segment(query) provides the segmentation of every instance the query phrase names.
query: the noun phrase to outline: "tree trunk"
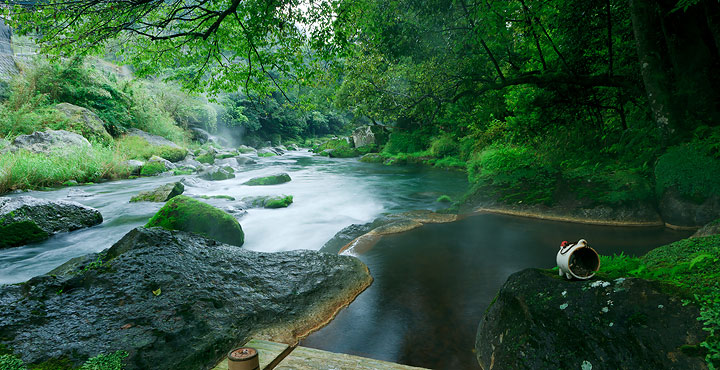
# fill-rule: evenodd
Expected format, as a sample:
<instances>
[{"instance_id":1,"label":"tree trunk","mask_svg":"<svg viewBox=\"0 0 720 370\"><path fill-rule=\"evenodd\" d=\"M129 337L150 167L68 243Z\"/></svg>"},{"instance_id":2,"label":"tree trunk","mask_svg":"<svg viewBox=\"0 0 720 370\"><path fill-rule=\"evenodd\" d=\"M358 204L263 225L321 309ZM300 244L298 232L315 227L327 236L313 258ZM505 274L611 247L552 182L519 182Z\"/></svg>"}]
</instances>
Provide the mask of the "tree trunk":
<instances>
[{"instance_id":1,"label":"tree trunk","mask_svg":"<svg viewBox=\"0 0 720 370\"><path fill-rule=\"evenodd\" d=\"M662 32L662 21L659 6L655 0L630 0L630 9L633 28L643 81L656 126L659 131L664 143L673 132L678 122L678 115L673 99L674 83L672 79L673 74L668 60L665 39Z\"/></svg>"}]
</instances>

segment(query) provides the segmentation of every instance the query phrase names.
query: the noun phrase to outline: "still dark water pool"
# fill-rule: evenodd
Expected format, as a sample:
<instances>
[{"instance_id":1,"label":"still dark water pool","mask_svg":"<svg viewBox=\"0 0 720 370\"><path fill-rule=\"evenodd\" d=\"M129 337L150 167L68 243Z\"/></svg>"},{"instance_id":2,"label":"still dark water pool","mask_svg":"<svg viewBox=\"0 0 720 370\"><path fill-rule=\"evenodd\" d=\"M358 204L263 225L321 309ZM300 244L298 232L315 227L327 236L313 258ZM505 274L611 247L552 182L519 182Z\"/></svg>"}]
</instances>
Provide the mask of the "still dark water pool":
<instances>
[{"instance_id":1,"label":"still dark water pool","mask_svg":"<svg viewBox=\"0 0 720 370\"><path fill-rule=\"evenodd\" d=\"M688 232L680 232L662 228L648 229L594 226L547 221L490 214L481 214L448 224L432 224L404 233L385 237L371 250L358 257L367 264L375 280L372 286L362 294L330 324L302 342L305 346L435 369L479 369L474 352L475 334L483 313L509 275L528 267L553 268L558 245L563 240L574 241L584 237L601 255L620 254L641 255L656 247L688 236Z\"/></svg>"}]
</instances>

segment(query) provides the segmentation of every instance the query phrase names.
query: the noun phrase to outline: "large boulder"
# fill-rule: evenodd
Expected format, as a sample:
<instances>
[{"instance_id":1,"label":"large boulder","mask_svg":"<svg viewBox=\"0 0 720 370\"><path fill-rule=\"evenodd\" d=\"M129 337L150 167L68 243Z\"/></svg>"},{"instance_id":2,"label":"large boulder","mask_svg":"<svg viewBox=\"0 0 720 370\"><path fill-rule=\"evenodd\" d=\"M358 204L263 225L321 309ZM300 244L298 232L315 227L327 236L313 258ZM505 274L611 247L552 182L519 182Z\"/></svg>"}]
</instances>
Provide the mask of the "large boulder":
<instances>
[{"instance_id":1,"label":"large boulder","mask_svg":"<svg viewBox=\"0 0 720 370\"><path fill-rule=\"evenodd\" d=\"M71 201L50 201L27 196L11 197L0 197L0 248L12 247L43 240L56 233L70 231L99 224L103 221L102 215L96 209Z\"/></svg>"},{"instance_id":2,"label":"large boulder","mask_svg":"<svg viewBox=\"0 0 720 370\"><path fill-rule=\"evenodd\" d=\"M140 192L139 194L131 198L130 202L138 202L142 201L153 202L165 202L177 196L182 194L184 191L184 187L183 183L179 182L175 182L173 183L166 184L152 190Z\"/></svg>"},{"instance_id":3,"label":"large boulder","mask_svg":"<svg viewBox=\"0 0 720 370\"><path fill-rule=\"evenodd\" d=\"M694 233L691 237L694 238L700 237L720 234L720 218L714 221L707 224Z\"/></svg>"},{"instance_id":4,"label":"large boulder","mask_svg":"<svg viewBox=\"0 0 720 370\"><path fill-rule=\"evenodd\" d=\"M75 147L90 147L91 145L89 141L79 134L63 130L48 130L46 131L38 131L28 135L21 135L16 137L13 141L10 150L14 151L22 149L37 153L48 153L60 150L66 150Z\"/></svg>"},{"instance_id":5,"label":"large boulder","mask_svg":"<svg viewBox=\"0 0 720 370\"><path fill-rule=\"evenodd\" d=\"M97 140L106 143L112 142L112 138L105 128L104 123L94 112L86 108L67 103L61 103L54 106L61 113L69 120L68 124L75 131L79 133L85 138Z\"/></svg>"},{"instance_id":6,"label":"large boulder","mask_svg":"<svg viewBox=\"0 0 720 370\"><path fill-rule=\"evenodd\" d=\"M699 201L690 199L688 197L682 196L676 188L670 188L665 191L660 201L659 205L660 213L665 223L670 226L679 227L698 228L720 217L720 195L713 195Z\"/></svg>"},{"instance_id":7,"label":"large boulder","mask_svg":"<svg viewBox=\"0 0 720 370\"><path fill-rule=\"evenodd\" d=\"M199 234L231 245L240 246L244 243L244 233L238 221L232 216L208 204L186 196L179 195L167 202L147 223L145 227L161 227L166 229L187 231Z\"/></svg>"},{"instance_id":8,"label":"large boulder","mask_svg":"<svg viewBox=\"0 0 720 370\"><path fill-rule=\"evenodd\" d=\"M379 146L383 145L387 142L389 134L388 130L385 126L375 125L370 126L363 126L359 127L353 131L352 136L353 143L356 148L374 144Z\"/></svg>"},{"instance_id":9,"label":"large boulder","mask_svg":"<svg viewBox=\"0 0 720 370\"><path fill-rule=\"evenodd\" d=\"M242 184L247 185L255 186L262 185L275 185L285 183L291 181L290 176L286 173L282 173L274 175L253 178Z\"/></svg>"},{"instance_id":10,"label":"large boulder","mask_svg":"<svg viewBox=\"0 0 720 370\"><path fill-rule=\"evenodd\" d=\"M49 360L64 358L76 366L91 356L123 350L129 354L125 361L125 370L144 369L210 369L230 350L254 336L291 344L329 322L341 308L347 305L373 281L365 265L357 259L311 251L264 253L249 251L186 232L139 228L130 232L107 251L72 260L47 274L32 279L24 284L0 286L0 346L15 353L28 363L37 364Z\"/></svg>"},{"instance_id":11,"label":"large boulder","mask_svg":"<svg viewBox=\"0 0 720 370\"><path fill-rule=\"evenodd\" d=\"M615 369L707 369L704 357L692 350L708 336L698 319L699 309L695 304L684 304L685 298L671 293L676 290L657 282L634 278L622 278L611 281L594 280L588 281L571 281L557 277L556 272L528 269L511 275L485 314L479 326L476 342L476 355L482 369L588 369L592 368Z\"/></svg>"}]
</instances>

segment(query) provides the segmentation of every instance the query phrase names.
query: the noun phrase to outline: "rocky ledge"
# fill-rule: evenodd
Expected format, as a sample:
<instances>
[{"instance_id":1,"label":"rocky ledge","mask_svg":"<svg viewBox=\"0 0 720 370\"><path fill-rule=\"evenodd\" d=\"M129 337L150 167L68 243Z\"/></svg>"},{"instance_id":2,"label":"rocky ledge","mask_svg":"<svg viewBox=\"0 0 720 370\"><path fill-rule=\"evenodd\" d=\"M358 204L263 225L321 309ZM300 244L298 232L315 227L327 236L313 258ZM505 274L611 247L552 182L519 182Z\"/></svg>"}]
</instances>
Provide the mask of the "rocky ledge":
<instances>
[{"instance_id":1,"label":"rocky ledge","mask_svg":"<svg viewBox=\"0 0 720 370\"><path fill-rule=\"evenodd\" d=\"M273 253L252 252L189 233L158 228L136 228L106 251L72 260L49 273L32 279L24 284L0 286L0 344L31 364L62 360L77 365L96 354L127 350L126 369L204 369L213 366L233 347L252 337L261 337L284 343L293 343L330 321L339 310L348 304L372 282L366 266L355 258L308 251Z\"/></svg>"},{"instance_id":2,"label":"rocky ledge","mask_svg":"<svg viewBox=\"0 0 720 370\"><path fill-rule=\"evenodd\" d=\"M17 197L0 197L0 248L12 247L46 239L55 233L66 232L102 223L103 219L99 211L76 202L66 201L50 201L27 196Z\"/></svg>"},{"instance_id":3,"label":"rocky ledge","mask_svg":"<svg viewBox=\"0 0 720 370\"><path fill-rule=\"evenodd\" d=\"M674 289L658 282L632 278L614 280L570 281L558 278L554 272L528 269L511 275L485 314L477 332L476 349L478 361L483 369L593 369L707 369L704 356L697 353L697 346L707 335L698 319L700 309L692 304L683 305L683 299L674 293Z\"/></svg>"}]
</instances>

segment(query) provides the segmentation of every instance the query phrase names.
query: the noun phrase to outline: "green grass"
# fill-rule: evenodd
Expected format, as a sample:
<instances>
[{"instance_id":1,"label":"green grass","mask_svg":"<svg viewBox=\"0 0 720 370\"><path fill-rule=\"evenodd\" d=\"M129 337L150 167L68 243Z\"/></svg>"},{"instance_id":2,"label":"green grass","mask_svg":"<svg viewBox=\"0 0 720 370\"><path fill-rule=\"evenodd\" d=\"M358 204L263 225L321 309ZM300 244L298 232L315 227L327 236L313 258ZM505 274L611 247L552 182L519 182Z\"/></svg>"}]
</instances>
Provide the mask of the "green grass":
<instances>
[{"instance_id":1,"label":"green grass","mask_svg":"<svg viewBox=\"0 0 720 370\"><path fill-rule=\"evenodd\" d=\"M39 364L26 365L21 359L9 354L0 355L0 370L69 370L76 369L66 358L60 359L51 359ZM122 370L125 368L123 361L129 354L125 351L117 351L110 354L100 354L89 359L77 370Z\"/></svg>"},{"instance_id":2,"label":"green grass","mask_svg":"<svg viewBox=\"0 0 720 370\"><path fill-rule=\"evenodd\" d=\"M151 145L143 138L136 136L125 136L114 141L119 151L125 153L128 159L147 160L153 156L159 156L172 162L176 162L184 159L187 153L186 149L167 146L155 146Z\"/></svg>"}]
</instances>

